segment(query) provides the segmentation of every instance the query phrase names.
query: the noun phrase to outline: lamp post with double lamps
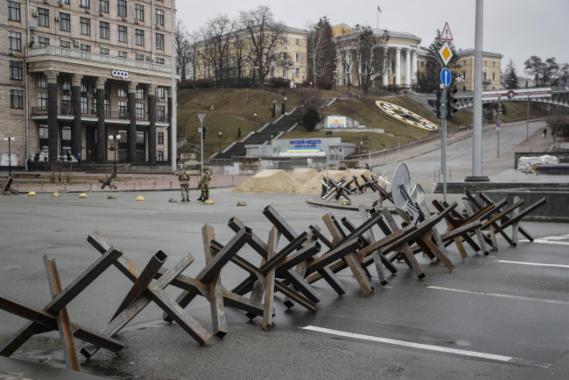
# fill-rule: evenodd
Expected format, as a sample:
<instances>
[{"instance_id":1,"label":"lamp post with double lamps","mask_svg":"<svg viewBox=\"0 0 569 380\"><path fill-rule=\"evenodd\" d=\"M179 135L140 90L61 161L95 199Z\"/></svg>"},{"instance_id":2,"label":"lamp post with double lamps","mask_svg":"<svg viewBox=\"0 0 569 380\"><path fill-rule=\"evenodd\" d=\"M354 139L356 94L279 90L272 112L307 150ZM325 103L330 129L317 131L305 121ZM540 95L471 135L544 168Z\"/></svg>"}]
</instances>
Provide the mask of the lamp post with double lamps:
<instances>
[{"instance_id":1,"label":"lamp post with double lamps","mask_svg":"<svg viewBox=\"0 0 569 380\"><path fill-rule=\"evenodd\" d=\"M114 156L113 173L115 177L117 174L117 165L118 157L119 143L121 139L121 135L117 133L116 135L109 135L108 137L109 141L113 144L112 147L114 151Z\"/></svg>"},{"instance_id":2,"label":"lamp post with double lamps","mask_svg":"<svg viewBox=\"0 0 569 380\"><path fill-rule=\"evenodd\" d=\"M12 169L11 150L11 142L15 140L16 139L12 136L6 135L3 140L8 142L8 163L9 177L11 177L12 173Z\"/></svg>"}]
</instances>

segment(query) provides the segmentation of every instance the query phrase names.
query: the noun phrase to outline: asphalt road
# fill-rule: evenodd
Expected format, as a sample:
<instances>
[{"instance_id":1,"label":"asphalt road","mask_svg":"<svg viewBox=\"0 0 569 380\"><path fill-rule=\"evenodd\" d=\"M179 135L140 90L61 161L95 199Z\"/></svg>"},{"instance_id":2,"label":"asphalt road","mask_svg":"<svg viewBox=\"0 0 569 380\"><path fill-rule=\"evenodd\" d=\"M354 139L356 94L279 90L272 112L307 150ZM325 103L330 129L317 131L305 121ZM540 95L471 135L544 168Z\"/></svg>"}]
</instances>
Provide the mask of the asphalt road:
<instances>
[{"instance_id":1,"label":"asphalt road","mask_svg":"<svg viewBox=\"0 0 569 380\"><path fill-rule=\"evenodd\" d=\"M498 254L487 257L470 257L463 263L452 250L448 253L458 268L451 274L442 267L425 264L426 280L419 281L404 267L382 288L374 278L375 294L363 298L349 272L341 274L349 293L339 298L324 284L315 288L322 299L316 315L295 307L288 312L279 301L276 305L275 328L262 332L258 319L251 324L239 310L227 309L230 332L222 339L214 338L202 348L179 328L162 322L159 309L150 306L119 336L129 347L118 355L102 352L83 365L83 370L100 376L153 379L224 378L325 379L560 379L569 377L569 241L567 224L525 223L537 237L548 237L536 243L523 242L515 249L502 245ZM308 207L304 202L307 197L288 195L244 195L224 191L214 193L215 205L168 203L169 198L179 194L170 192L145 193L145 202L134 202L134 193L120 193L117 200L107 200L105 194L91 194L88 199L79 199L76 194L64 194L57 200L44 193L33 200L25 197L0 197L0 253L0 294L40 308L50 299L42 258L45 253L57 260L63 283L67 284L100 255L85 242L88 233L99 230L130 258L142 265L160 248L170 256L165 266L170 267L183 255L190 253L197 259L185 273L194 276L205 266L200 231L204 223L213 224L220 242L227 242L233 236L225 223L235 214L261 236L267 236L268 225L261 213L263 207L271 203L298 232L319 221L326 210ZM102 328L131 285L114 267L96 281L69 308L72 320L95 329ZM62 356L58 349L58 336L52 333L34 339L17 352L16 357L61 366ZM0 311L0 342L4 342L24 324L23 320ZM244 278L244 273L230 263L223 271L224 285L229 288ZM209 326L209 306L200 300L187 309L192 316ZM356 222L358 214L334 211L337 216L347 215ZM235 207L237 200L247 200L248 207ZM168 289L169 294L176 296L177 289Z\"/></svg>"},{"instance_id":2,"label":"asphalt road","mask_svg":"<svg viewBox=\"0 0 569 380\"><path fill-rule=\"evenodd\" d=\"M483 135L483 156L484 174L490 177L507 168L500 164L507 162L509 168L513 167L513 153L512 148L526 140L526 121L503 124L500 134L500 144L501 158L497 159L498 138L495 128L484 130ZM397 166L399 161L403 160L408 164L414 180L423 184L432 184L435 179L435 169L440 171L441 163L440 139L436 141L431 152L413 156L413 150L410 151L411 158L405 158L405 152L399 153L399 158L396 162L385 165L377 166L376 170L387 173L389 179ZM460 181L472 173L472 137L447 145L447 166L449 170L449 180ZM542 121L530 122L529 132L530 136L541 131L547 124ZM511 155L512 159L505 159Z\"/></svg>"}]
</instances>

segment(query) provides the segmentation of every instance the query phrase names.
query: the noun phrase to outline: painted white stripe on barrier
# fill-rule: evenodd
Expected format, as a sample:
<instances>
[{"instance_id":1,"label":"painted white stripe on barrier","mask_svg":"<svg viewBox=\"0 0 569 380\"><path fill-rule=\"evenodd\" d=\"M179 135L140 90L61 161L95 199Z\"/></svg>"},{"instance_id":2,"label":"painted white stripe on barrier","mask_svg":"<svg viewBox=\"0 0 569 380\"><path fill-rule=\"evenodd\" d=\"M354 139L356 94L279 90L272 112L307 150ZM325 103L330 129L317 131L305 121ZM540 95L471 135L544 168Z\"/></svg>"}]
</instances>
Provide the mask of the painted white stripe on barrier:
<instances>
[{"instance_id":1,"label":"painted white stripe on barrier","mask_svg":"<svg viewBox=\"0 0 569 380\"><path fill-rule=\"evenodd\" d=\"M435 286L426 286L427 289L439 290L460 293L479 295L488 296L499 298L513 299L514 300L533 301L553 304L564 305L569 305L569 301L565 301L546 299L529 297L497 293L478 291L467 290L450 288Z\"/></svg>"},{"instance_id":2,"label":"painted white stripe on barrier","mask_svg":"<svg viewBox=\"0 0 569 380\"><path fill-rule=\"evenodd\" d=\"M374 342L416 349L445 353L500 362L504 363L519 364L547 368L551 365L547 363L534 363L510 356L493 354L467 350L457 349L448 347L419 343L388 338L378 337L325 328L310 325L300 328L302 329L327 334L360 340L364 340Z\"/></svg>"},{"instance_id":3,"label":"painted white stripe on barrier","mask_svg":"<svg viewBox=\"0 0 569 380\"><path fill-rule=\"evenodd\" d=\"M555 264L542 263L528 262L513 261L505 260L495 260L496 262L501 263L514 264L519 265L532 266L541 267L554 268L558 268L569 269L569 265Z\"/></svg>"}]
</instances>

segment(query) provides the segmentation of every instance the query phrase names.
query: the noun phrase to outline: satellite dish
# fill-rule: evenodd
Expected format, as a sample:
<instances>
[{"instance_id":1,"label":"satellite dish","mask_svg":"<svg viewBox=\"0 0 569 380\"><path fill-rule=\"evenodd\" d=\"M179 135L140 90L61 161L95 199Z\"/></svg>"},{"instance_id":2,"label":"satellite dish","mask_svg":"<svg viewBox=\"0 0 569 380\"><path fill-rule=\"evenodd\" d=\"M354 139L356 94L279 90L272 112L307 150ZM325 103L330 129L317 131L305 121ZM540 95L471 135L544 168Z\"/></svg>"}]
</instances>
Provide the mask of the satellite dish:
<instances>
[{"instance_id":1,"label":"satellite dish","mask_svg":"<svg viewBox=\"0 0 569 380\"><path fill-rule=\"evenodd\" d=\"M406 210L411 199L411 182L410 173L408 167L405 163L400 163L397 167L394 173L392 181L392 194L394 203L397 208L404 210Z\"/></svg>"},{"instance_id":2,"label":"satellite dish","mask_svg":"<svg viewBox=\"0 0 569 380\"><path fill-rule=\"evenodd\" d=\"M425 193L421 185L416 185L412 188L410 173L408 167L405 163L400 163L394 173L392 181L392 195L395 206L399 209L406 211L411 217L413 222L416 223L420 221L423 217L420 204L423 204Z\"/></svg>"}]
</instances>

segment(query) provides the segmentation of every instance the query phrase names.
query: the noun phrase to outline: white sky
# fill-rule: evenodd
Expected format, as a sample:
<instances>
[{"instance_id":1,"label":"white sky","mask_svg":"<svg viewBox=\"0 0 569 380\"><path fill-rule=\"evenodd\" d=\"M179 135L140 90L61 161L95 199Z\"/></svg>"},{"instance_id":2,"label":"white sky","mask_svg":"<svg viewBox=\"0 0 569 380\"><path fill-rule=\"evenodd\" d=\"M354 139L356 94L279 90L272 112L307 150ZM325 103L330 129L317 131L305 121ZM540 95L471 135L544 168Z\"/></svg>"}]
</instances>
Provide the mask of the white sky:
<instances>
[{"instance_id":1,"label":"white sky","mask_svg":"<svg viewBox=\"0 0 569 380\"><path fill-rule=\"evenodd\" d=\"M398 31L406 31L417 35L423 39L422 46L428 46L433 39L437 28L442 29L445 21L449 22L457 48L474 48L474 0L293 0L282 1L268 0L262 1L256 0L177 0L178 17L182 19L190 31L199 29L209 19L221 13L233 17L237 16L240 10L251 10L261 4L269 6L277 19L293 27L304 27L315 22L322 16L327 16L333 24L344 22L351 25L366 24L375 27L377 22L375 9L379 5L382 9L380 16L380 27ZM503 66L512 58L520 75L523 70L523 63L530 55L538 55L544 59L553 56L561 63L569 63L569 42L568 38L569 8L569 0L485 0L484 37L484 49L504 54Z\"/></svg>"}]
</instances>

